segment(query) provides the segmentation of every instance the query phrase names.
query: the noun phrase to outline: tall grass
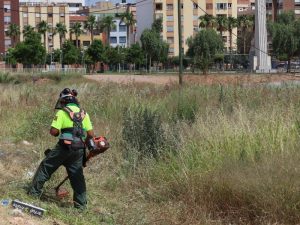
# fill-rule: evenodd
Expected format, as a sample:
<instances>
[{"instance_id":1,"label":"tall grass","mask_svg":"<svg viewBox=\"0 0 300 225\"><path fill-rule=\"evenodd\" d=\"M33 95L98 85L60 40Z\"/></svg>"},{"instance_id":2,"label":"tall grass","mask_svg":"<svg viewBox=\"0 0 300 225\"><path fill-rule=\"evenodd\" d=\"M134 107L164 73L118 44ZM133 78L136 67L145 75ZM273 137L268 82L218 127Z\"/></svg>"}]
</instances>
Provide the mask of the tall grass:
<instances>
[{"instance_id":1,"label":"tall grass","mask_svg":"<svg viewBox=\"0 0 300 225\"><path fill-rule=\"evenodd\" d=\"M299 174L300 120L299 87L287 86L275 88L263 86L252 87L232 86L187 86L179 91L175 86L170 89L148 85L95 84L78 78L74 80L65 79L57 83L50 82L38 85L31 83L1 85L0 110L0 121L2 125L0 145L5 147L7 143L11 144L5 151L7 163L12 162L12 157L18 154L17 149L23 148L24 159L31 163L21 163L8 169L16 171L32 170L43 157L43 151L55 143L55 139L49 137L48 130L55 111L53 109L59 93L65 86L78 89L80 103L91 116L96 134L107 136L112 145L111 149L91 162L86 170L86 176L89 199L89 212L80 215L69 206L61 208L61 204L54 202L35 202L49 210L48 216L61 220L68 224L230 224L297 224L300 220L300 191ZM126 157L135 159L145 151L129 151L125 158L126 145L132 140L138 140L138 144L152 140L164 140L162 145L151 145L157 157L142 157L136 166L133 174L131 170L124 170L124 165L131 162ZM5 185L0 194L32 201L20 187L30 181L22 173L13 172L14 176L3 176L6 180L14 182ZM61 168L46 185L46 191L50 191L64 177L65 171ZM35 145L25 147L20 143L24 138ZM147 126L147 120L153 121ZM131 149L137 147L128 145Z\"/></svg>"}]
</instances>

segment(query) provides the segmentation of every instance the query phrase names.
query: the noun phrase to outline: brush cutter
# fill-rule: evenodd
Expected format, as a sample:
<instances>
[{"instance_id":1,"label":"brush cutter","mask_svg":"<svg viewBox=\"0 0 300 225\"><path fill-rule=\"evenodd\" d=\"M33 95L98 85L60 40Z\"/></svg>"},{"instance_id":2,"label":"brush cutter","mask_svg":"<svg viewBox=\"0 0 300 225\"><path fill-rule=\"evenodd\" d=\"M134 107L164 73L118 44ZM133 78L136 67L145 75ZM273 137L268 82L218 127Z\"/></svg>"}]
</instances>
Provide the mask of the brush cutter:
<instances>
[{"instance_id":1,"label":"brush cutter","mask_svg":"<svg viewBox=\"0 0 300 225\"><path fill-rule=\"evenodd\" d=\"M83 167L86 167L86 163L93 157L97 156L98 154L103 153L110 147L110 145L106 138L107 137L101 136L97 137L92 138L94 139L89 139L88 143L87 144L88 150L88 154L84 156L83 163ZM66 176L55 188L56 196L60 199L64 198L64 197L68 196L69 192L64 188L60 187L69 179L69 176Z\"/></svg>"}]
</instances>

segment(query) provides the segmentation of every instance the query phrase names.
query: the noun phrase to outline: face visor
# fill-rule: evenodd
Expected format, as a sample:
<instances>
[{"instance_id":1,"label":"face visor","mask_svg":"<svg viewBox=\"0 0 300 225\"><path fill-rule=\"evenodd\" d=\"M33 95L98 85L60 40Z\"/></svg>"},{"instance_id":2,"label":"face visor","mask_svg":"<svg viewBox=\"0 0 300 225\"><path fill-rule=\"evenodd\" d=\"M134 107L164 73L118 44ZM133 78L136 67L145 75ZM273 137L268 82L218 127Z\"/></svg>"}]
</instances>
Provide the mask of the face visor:
<instances>
[{"instance_id":1,"label":"face visor","mask_svg":"<svg viewBox=\"0 0 300 225\"><path fill-rule=\"evenodd\" d=\"M70 101L71 103L73 99L74 102L74 98L77 96L77 92L76 90L72 90L72 92L69 88L65 88L60 94L55 106L55 109L61 109L67 105Z\"/></svg>"}]
</instances>

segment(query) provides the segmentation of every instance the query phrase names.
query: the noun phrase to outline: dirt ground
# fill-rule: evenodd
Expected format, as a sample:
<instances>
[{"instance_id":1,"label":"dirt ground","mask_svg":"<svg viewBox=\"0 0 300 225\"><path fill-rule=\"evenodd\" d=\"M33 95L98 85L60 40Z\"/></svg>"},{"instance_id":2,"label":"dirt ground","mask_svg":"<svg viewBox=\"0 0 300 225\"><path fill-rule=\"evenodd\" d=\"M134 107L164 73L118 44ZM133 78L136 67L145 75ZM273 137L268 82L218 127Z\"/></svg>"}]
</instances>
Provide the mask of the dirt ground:
<instances>
[{"instance_id":1,"label":"dirt ground","mask_svg":"<svg viewBox=\"0 0 300 225\"><path fill-rule=\"evenodd\" d=\"M208 75L183 75L183 82L187 84L201 84L205 85L222 84L236 84L240 85L247 84L276 83L290 81L300 81L300 74L237 74L224 74L220 75L216 74L212 74ZM120 75L116 74L110 75L88 75L84 77L101 82L113 82L126 84L131 83L148 83L164 85L174 84L178 83L178 76L174 75Z\"/></svg>"}]
</instances>

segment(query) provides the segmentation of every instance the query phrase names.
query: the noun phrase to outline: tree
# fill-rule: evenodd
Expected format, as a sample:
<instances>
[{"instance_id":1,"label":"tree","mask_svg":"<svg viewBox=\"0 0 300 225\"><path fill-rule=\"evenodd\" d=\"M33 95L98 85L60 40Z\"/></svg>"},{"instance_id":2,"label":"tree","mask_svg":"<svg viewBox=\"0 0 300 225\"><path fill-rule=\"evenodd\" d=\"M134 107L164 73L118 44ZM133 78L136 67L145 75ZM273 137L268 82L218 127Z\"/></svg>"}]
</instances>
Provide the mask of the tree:
<instances>
[{"instance_id":1,"label":"tree","mask_svg":"<svg viewBox=\"0 0 300 225\"><path fill-rule=\"evenodd\" d=\"M117 70L117 68L119 68L119 72L120 70L120 64L125 61L126 53L126 49L119 46L115 47L115 48L110 46L106 46L104 56L105 54L105 61L108 65L109 63L110 68L113 68L113 70ZM118 64L118 67L117 66Z\"/></svg>"},{"instance_id":2,"label":"tree","mask_svg":"<svg viewBox=\"0 0 300 225\"><path fill-rule=\"evenodd\" d=\"M252 30L254 24L253 17L246 15L241 15L237 17L238 25L238 26L241 30L243 45L243 54L246 54L246 46L247 34L249 31L250 28Z\"/></svg>"},{"instance_id":3,"label":"tree","mask_svg":"<svg viewBox=\"0 0 300 225\"><path fill-rule=\"evenodd\" d=\"M15 48L15 51L13 51L13 56L17 61L17 62L21 63L26 67L30 67L33 65L37 65L44 64L45 57L46 55L46 51L41 42L41 38L40 34L36 32L32 32L26 36L25 41L17 44Z\"/></svg>"},{"instance_id":4,"label":"tree","mask_svg":"<svg viewBox=\"0 0 300 225\"><path fill-rule=\"evenodd\" d=\"M110 33L113 28L114 30L116 26L115 23L114 18L111 16L106 16L101 19L100 24L101 29L105 31L107 35L107 45L110 45Z\"/></svg>"},{"instance_id":5,"label":"tree","mask_svg":"<svg viewBox=\"0 0 300 225\"><path fill-rule=\"evenodd\" d=\"M163 22L162 18L158 18L156 19L155 19L152 25L151 29L155 32L159 34L163 31L163 27L162 22Z\"/></svg>"},{"instance_id":6,"label":"tree","mask_svg":"<svg viewBox=\"0 0 300 225\"><path fill-rule=\"evenodd\" d=\"M223 32L226 31L227 27L228 19L227 21L227 16L225 15L218 15L215 19L215 24L216 22L217 29L220 33L220 36L223 37Z\"/></svg>"},{"instance_id":7,"label":"tree","mask_svg":"<svg viewBox=\"0 0 300 225\"><path fill-rule=\"evenodd\" d=\"M143 51L139 44L138 43L134 44L133 44L128 48L125 61L130 64L134 64L133 65L135 71L136 65L139 65L143 63Z\"/></svg>"},{"instance_id":8,"label":"tree","mask_svg":"<svg viewBox=\"0 0 300 225\"><path fill-rule=\"evenodd\" d=\"M130 45L130 28L135 25L136 21L134 18L134 15L130 12L126 11L128 12L126 12L122 14L121 15L121 22L124 22L126 26L127 36L127 47L131 46Z\"/></svg>"},{"instance_id":9,"label":"tree","mask_svg":"<svg viewBox=\"0 0 300 225\"><path fill-rule=\"evenodd\" d=\"M94 38L94 30L96 26L96 17L94 15L90 15L89 17L88 15L87 21L85 23L84 28L88 30L90 32L91 38L91 42L93 42Z\"/></svg>"},{"instance_id":10,"label":"tree","mask_svg":"<svg viewBox=\"0 0 300 225\"><path fill-rule=\"evenodd\" d=\"M63 40L64 39L67 32L67 30L66 25L60 22L58 24L57 22L55 29L55 33L58 33L59 35L60 44L60 48L62 48Z\"/></svg>"},{"instance_id":11,"label":"tree","mask_svg":"<svg viewBox=\"0 0 300 225\"><path fill-rule=\"evenodd\" d=\"M52 62L60 63L61 61L61 49L56 49L54 50L53 51L53 52L47 54L47 64L50 65L51 65Z\"/></svg>"},{"instance_id":12,"label":"tree","mask_svg":"<svg viewBox=\"0 0 300 225\"><path fill-rule=\"evenodd\" d=\"M13 66L14 67L17 63L17 61L14 54L15 50L15 48L9 48L7 52L6 51L5 60L7 64L8 62L8 64Z\"/></svg>"},{"instance_id":13,"label":"tree","mask_svg":"<svg viewBox=\"0 0 300 225\"><path fill-rule=\"evenodd\" d=\"M206 74L210 66L213 62L217 54L219 54L223 52L224 48L224 44L221 37L217 34L215 30L211 29L205 29L207 30L202 30L193 38L188 39L187 43L189 47L188 52L187 50L187 55L193 59L193 62L194 66L198 67L202 70L203 74Z\"/></svg>"},{"instance_id":14,"label":"tree","mask_svg":"<svg viewBox=\"0 0 300 225\"><path fill-rule=\"evenodd\" d=\"M215 22L215 18L211 15L206 14L204 15L199 17L200 23L199 22L199 27L204 28L210 28L214 27Z\"/></svg>"},{"instance_id":15,"label":"tree","mask_svg":"<svg viewBox=\"0 0 300 225\"><path fill-rule=\"evenodd\" d=\"M96 65L96 63L103 61L104 57L104 48L101 40L94 40L87 50L86 53L91 61L93 66L92 71L94 72Z\"/></svg>"},{"instance_id":16,"label":"tree","mask_svg":"<svg viewBox=\"0 0 300 225\"><path fill-rule=\"evenodd\" d=\"M34 27L33 27L30 25L25 25L22 32L24 37L25 38L34 32Z\"/></svg>"},{"instance_id":17,"label":"tree","mask_svg":"<svg viewBox=\"0 0 300 225\"><path fill-rule=\"evenodd\" d=\"M283 13L277 17L277 22L271 23L268 27L272 37L272 42L273 52L277 58L283 60L287 60L288 62L287 72L290 72L291 59L299 52L300 48L300 22L295 20L295 17L293 13Z\"/></svg>"},{"instance_id":18,"label":"tree","mask_svg":"<svg viewBox=\"0 0 300 225\"><path fill-rule=\"evenodd\" d=\"M71 42L71 41L68 40L64 42L62 48L62 63L64 64L71 65L77 63L78 63L79 59L80 52L79 51Z\"/></svg>"},{"instance_id":19,"label":"tree","mask_svg":"<svg viewBox=\"0 0 300 225\"><path fill-rule=\"evenodd\" d=\"M70 32L75 34L76 40L76 47L79 48L79 40L78 42L79 37L82 33L83 32L81 28L82 27L81 23L77 22L70 28Z\"/></svg>"},{"instance_id":20,"label":"tree","mask_svg":"<svg viewBox=\"0 0 300 225\"><path fill-rule=\"evenodd\" d=\"M17 40L20 34L20 27L16 24L11 23L8 27L8 30L6 32L7 36L11 37L12 43L12 47L15 47Z\"/></svg>"},{"instance_id":21,"label":"tree","mask_svg":"<svg viewBox=\"0 0 300 225\"><path fill-rule=\"evenodd\" d=\"M230 53L232 53L232 41L233 29L237 27L237 19L233 17L229 16L231 17L228 17L227 22L227 29L229 33L229 45Z\"/></svg>"},{"instance_id":22,"label":"tree","mask_svg":"<svg viewBox=\"0 0 300 225\"><path fill-rule=\"evenodd\" d=\"M46 45L46 35L47 33L50 29L50 27L47 22L43 20L42 22L41 20L41 22L37 24L38 34L39 32L42 36L43 35L44 44L44 48L46 49L47 52Z\"/></svg>"},{"instance_id":23,"label":"tree","mask_svg":"<svg viewBox=\"0 0 300 225\"><path fill-rule=\"evenodd\" d=\"M143 31L143 32L140 39L142 44L142 48L144 51L146 55L146 56L147 65L149 60L149 67L151 73L151 67L153 58L158 58L158 56L160 52L160 41L161 41L158 35L155 31L147 29Z\"/></svg>"}]
</instances>

